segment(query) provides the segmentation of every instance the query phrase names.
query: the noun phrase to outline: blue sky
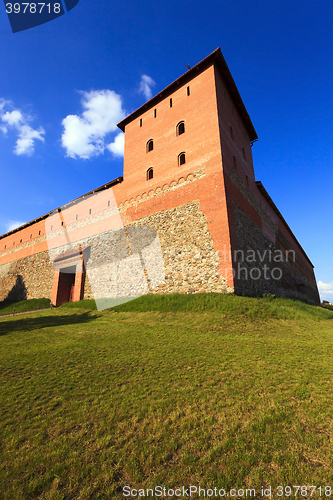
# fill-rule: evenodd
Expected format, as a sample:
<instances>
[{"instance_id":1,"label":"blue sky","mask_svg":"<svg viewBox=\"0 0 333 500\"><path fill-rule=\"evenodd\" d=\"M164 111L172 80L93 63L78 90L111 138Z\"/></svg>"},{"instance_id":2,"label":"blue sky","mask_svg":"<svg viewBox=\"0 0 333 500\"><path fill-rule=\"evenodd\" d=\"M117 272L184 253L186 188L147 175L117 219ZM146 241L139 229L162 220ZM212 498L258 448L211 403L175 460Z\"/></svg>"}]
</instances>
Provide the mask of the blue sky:
<instances>
[{"instance_id":1,"label":"blue sky","mask_svg":"<svg viewBox=\"0 0 333 500\"><path fill-rule=\"evenodd\" d=\"M116 121L143 104L152 91L154 95L186 71L185 62L192 66L220 46L259 137L252 149L256 178L262 182L313 263L322 298L333 301L333 262L332 258L333 232L332 194L333 178L333 42L332 38L333 6L332 1L279 0L275 2L243 0L223 1L144 1L113 2L109 0L81 0L72 11L49 23L26 31L12 34L4 6L0 8L1 71L0 76L0 171L1 187L0 210L0 233L4 233L16 224L29 221L113 179L122 174L121 136L114 126Z\"/></svg>"}]
</instances>

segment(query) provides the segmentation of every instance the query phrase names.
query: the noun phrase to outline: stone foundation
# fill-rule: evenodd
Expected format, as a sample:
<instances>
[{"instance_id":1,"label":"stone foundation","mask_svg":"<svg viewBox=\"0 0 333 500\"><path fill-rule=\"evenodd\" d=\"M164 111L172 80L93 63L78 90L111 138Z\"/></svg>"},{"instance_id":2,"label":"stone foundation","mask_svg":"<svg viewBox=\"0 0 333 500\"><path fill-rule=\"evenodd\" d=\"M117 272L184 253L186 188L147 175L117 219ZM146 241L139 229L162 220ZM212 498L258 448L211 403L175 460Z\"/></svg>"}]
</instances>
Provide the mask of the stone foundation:
<instances>
[{"instance_id":1,"label":"stone foundation","mask_svg":"<svg viewBox=\"0 0 333 500\"><path fill-rule=\"evenodd\" d=\"M147 227L155 229L159 237L163 256L165 271L164 281L155 288L150 288L150 293L154 294L220 292L220 293L233 292L232 288L228 287L223 277L218 273L219 263L219 257L218 252L214 250L213 240L208 230L206 218L199 207L199 201L195 201L173 209L162 211L152 215L141 218L125 227L129 235L132 228ZM101 255L111 253L106 245L107 239L103 245L103 238L100 238L100 246L92 249L89 262L92 266L97 265ZM93 298L92 291L88 280L86 279L84 298ZM126 251L119 242L119 253L127 256ZM89 243L88 239L85 244Z\"/></svg>"},{"instance_id":2,"label":"stone foundation","mask_svg":"<svg viewBox=\"0 0 333 500\"><path fill-rule=\"evenodd\" d=\"M213 240L208 230L206 217L200 209L198 200L172 209L163 211L141 218L118 231L118 237L111 233L104 233L96 237L87 238L84 242L84 246L90 246L88 265L98 273L100 266L109 261L116 264L129 255L128 240L134 241L135 228L151 228L157 232L161 246L164 264L164 280L157 286L153 288L148 280L148 292L154 294L220 292L233 292L232 288L228 287L225 280L218 272L220 261L218 252L214 250ZM50 260L48 252L42 252L37 254L0 267L0 300L8 299L17 300L46 297L51 298L54 269ZM88 276L86 276L84 295L85 299L93 298L93 292L89 282ZM66 247L66 251L77 248L75 243ZM138 290L132 290L129 296L140 294ZM110 278L100 275L101 280ZM139 243L144 248L145 241ZM144 269L147 278L147 273Z\"/></svg>"},{"instance_id":3,"label":"stone foundation","mask_svg":"<svg viewBox=\"0 0 333 500\"><path fill-rule=\"evenodd\" d=\"M54 271L47 251L7 264L0 266L0 302L6 299L11 300L20 300L36 298L50 298L51 296L53 277Z\"/></svg>"},{"instance_id":4,"label":"stone foundation","mask_svg":"<svg viewBox=\"0 0 333 500\"><path fill-rule=\"evenodd\" d=\"M237 248L236 255L233 255L233 264L236 280L235 293L242 295L256 296L266 294L273 294L279 297L283 296L316 304L320 303L317 289L312 282L312 272L292 249L288 241L277 228L273 227L276 237L276 244L263 234L262 230L234 203L234 210L236 222Z\"/></svg>"}]
</instances>

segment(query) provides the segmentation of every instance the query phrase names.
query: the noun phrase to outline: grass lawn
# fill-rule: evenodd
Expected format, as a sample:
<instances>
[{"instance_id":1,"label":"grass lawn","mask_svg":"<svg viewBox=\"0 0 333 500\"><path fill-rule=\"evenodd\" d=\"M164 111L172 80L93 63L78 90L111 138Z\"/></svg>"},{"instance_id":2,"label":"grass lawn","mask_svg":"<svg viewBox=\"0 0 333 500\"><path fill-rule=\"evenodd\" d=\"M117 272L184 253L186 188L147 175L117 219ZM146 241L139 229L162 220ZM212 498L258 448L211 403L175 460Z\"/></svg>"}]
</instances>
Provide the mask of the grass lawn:
<instances>
[{"instance_id":1,"label":"grass lawn","mask_svg":"<svg viewBox=\"0 0 333 500\"><path fill-rule=\"evenodd\" d=\"M289 300L268 298L261 299L208 294L187 296L147 296L109 310L99 311L85 308L95 305L90 303L78 304L16 317L0 318L0 401L1 405L0 500L107 500L124 498L123 487L147 489L161 486L170 489L185 486L224 489L227 495L230 489L256 489L256 498L262 498L261 488L271 486L273 498L287 498L288 488L278 497L278 486L307 486L295 498L311 498L326 498L333 485L333 361L333 311ZM246 498L240 492L232 498ZM143 498L164 498L150 495Z\"/></svg>"},{"instance_id":2,"label":"grass lawn","mask_svg":"<svg viewBox=\"0 0 333 500\"><path fill-rule=\"evenodd\" d=\"M0 316L5 315L22 312L36 311L34 310L49 308L50 306L50 300L45 298L40 299L32 299L19 301L15 302L11 301L4 301L0 302Z\"/></svg>"}]
</instances>

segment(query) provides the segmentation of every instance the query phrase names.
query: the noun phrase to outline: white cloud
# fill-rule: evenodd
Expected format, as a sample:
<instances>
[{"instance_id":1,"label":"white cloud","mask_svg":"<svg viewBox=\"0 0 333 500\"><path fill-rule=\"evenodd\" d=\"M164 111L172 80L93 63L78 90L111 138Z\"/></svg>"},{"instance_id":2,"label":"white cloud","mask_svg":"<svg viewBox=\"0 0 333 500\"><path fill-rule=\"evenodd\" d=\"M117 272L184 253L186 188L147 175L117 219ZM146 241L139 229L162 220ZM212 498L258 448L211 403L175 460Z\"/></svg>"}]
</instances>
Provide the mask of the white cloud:
<instances>
[{"instance_id":1,"label":"white cloud","mask_svg":"<svg viewBox=\"0 0 333 500\"><path fill-rule=\"evenodd\" d=\"M7 232L9 232L27 223L25 222L19 221L15 221L11 220L6 224L6 228Z\"/></svg>"},{"instance_id":2,"label":"white cloud","mask_svg":"<svg viewBox=\"0 0 333 500\"><path fill-rule=\"evenodd\" d=\"M144 95L147 100L151 99L152 95L152 89L156 84L155 82L150 76L146 75L142 75L141 78L139 89L139 93Z\"/></svg>"},{"instance_id":3,"label":"white cloud","mask_svg":"<svg viewBox=\"0 0 333 500\"><path fill-rule=\"evenodd\" d=\"M9 125L14 126L18 126L25 122L22 113L18 110L14 110L10 112L9 111L5 112L2 116L2 121L3 121Z\"/></svg>"},{"instance_id":4,"label":"white cloud","mask_svg":"<svg viewBox=\"0 0 333 500\"><path fill-rule=\"evenodd\" d=\"M0 120L5 124L0 126L0 130L5 134L7 134L9 128L15 129L18 133L18 138L13 152L17 155L24 155L31 156L34 152L34 141L37 140L44 142L44 138L45 130L40 126L38 130L33 128L28 124L33 118L27 114L23 114L19 109L5 110L7 108L13 108L12 103L3 99L0 99Z\"/></svg>"},{"instance_id":5,"label":"white cloud","mask_svg":"<svg viewBox=\"0 0 333 500\"><path fill-rule=\"evenodd\" d=\"M0 101L0 114L2 114L2 111L5 106L5 105L10 104L10 102L5 100L6 99L1 98Z\"/></svg>"},{"instance_id":6,"label":"white cloud","mask_svg":"<svg viewBox=\"0 0 333 500\"><path fill-rule=\"evenodd\" d=\"M19 130L19 137L16 143L16 146L14 150L15 154L20 155L27 154L25 155L31 156L34 151L34 139L40 140L44 142L43 134L45 133L43 129L35 130L30 127L31 126L26 125L22 125Z\"/></svg>"},{"instance_id":7,"label":"white cloud","mask_svg":"<svg viewBox=\"0 0 333 500\"><path fill-rule=\"evenodd\" d=\"M62 145L66 150L66 156L86 159L103 154L106 147L116 155L120 155L121 147L121 140L118 133L113 143L105 146L105 139L108 134L117 130L117 123L125 117L125 112L122 107L122 103L121 96L110 90L97 90L99 91L81 92L82 96L81 104L84 110L80 116L76 115L68 115L62 122L64 129L62 136Z\"/></svg>"},{"instance_id":8,"label":"white cloud","mask_svg":"<svg viewBox=\"0 0 333 500\"><path fill-rule=\"evenodd\" d=\"M318 287L321 298L321 299L326 300L330 300L328 301L333 302L333 282L329 283L325 283L321 281L318 281Z\"/></svg>"},{"instance_id":9,"label":"white cloud","mask_svg":"<svg viewBox=\"0 0 333 500\"><path fill-rule=\"evenodd\" d=\"M115 137L114 142L109 144L106 146L110 152L111 152L116 156L120 156L120 157L124 155L124 142L125 134L121 132Z\"/></svg>"}]
</instances>

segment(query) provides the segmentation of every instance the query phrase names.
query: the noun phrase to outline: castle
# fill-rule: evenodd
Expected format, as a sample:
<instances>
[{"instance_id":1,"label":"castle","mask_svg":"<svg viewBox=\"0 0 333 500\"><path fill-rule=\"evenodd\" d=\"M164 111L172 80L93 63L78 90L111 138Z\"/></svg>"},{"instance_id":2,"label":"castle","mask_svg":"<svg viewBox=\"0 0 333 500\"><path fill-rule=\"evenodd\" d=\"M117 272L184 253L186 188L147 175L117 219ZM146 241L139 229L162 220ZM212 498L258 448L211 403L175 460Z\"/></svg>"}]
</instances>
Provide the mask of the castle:
<instances>
[{"instance_id":1,"label":"castle","mask_svg":"<svg viewBox=\"0 0 333 500\"><path fill-rule=\"evenodd\" d=\"M108 268L111 275L119 255L123 260L133 256L128 242L138 240L140 234L132 231L145 228L149 230L144 235L147 246L158 236L163 266L163 275L153 286L143 263L143 276L147 278L146 288L134 293L180 293L225 292L256 296L268 293L307 301L318 305L320 301L312 264L291 230L260 181L255 180L251 149L257 135L221 51L217 49L117 125L125 134L124 168L123 176L52 212L0 236L0 300L48 297L56 306L65 301L94 297L94 290L86 271L89 262L113 261ZM59 244L56 256L50 252L50 234L64 235L72 227L71 246L66 239ZM112 279L103 272L97 280ZM124 293L119 285L116 294L131 294L129 290ZM144 244L139 242L140 263ZM114 223L115 208L119 222ZM98 236L98 245L92 245Z\"/></svg>"}]
</instances>

